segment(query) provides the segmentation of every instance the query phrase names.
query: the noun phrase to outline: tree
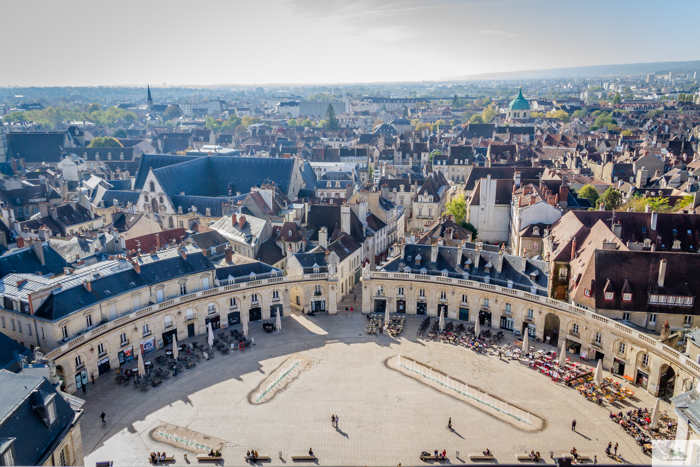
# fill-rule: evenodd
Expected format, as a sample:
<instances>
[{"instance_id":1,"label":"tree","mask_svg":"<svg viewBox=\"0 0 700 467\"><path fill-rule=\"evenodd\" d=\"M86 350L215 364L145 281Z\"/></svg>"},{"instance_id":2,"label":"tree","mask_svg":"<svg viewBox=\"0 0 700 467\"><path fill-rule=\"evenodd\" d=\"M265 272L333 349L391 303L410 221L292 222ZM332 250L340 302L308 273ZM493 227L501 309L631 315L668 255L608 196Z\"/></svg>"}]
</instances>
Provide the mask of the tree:
<instances>
[{"instance_id":1,"label":"tree","mask_svg":"<svg viewBox=\"0 0 700 467\"><path fill-rule=\"evenodd\" d=\"M624 130L621 134L624 136L632 136L633 132L630 130Z\"/></svg>"},{"instance_id":2,"label":"tree","mask_svg":"<svg viewBox=\"0 0 700 467\"><path fill-rule=\"evenodd\" d=\"M113 137L116 138L128 138L128 136L127 132L123 129L118 129L113 133Z\"/></svg>"},{"instance_id":3,"label":"tree","mask_svg":"<svg viewBox=\"0 0 700 467\"><path fill-rule=\"evenodd\" d=\"M622 203L622 197L621 193L611 186L600 197L597 201L597 206L600 206L600 204L604 204L606 211L612 211L618 209Z\"/></svg>"},{"instance_id":4,"label":"tree","mask_svg":"<svg viewBox=\"0 0 700 467\"><path fill-rule=\"evenodd\" d=\"M300 126L302 126L305 128L309 128L314 126L312 121L308 118L301 121Z\"/></svg>"},{"instance_id":5,"label":"tree","mask_svg":"<svg viewBox=\"0 0 700 467\"><path fill-rule=\"evenodd\" d=\"M478 237L478 229L469 222L462 222L460 225L466 229L471 231L472 232L472 236L471 241L475 241Z\"/></svg>"},{"instance_id":6,"label":"tree","mask_svg":"<svg viewBox=\"0 0 700 467\"><path fill-rule=\"evenodd\" d=\"M495 111L490 107L488 107L483 110L481 115L484 123L488 123L493 120L495 116Z\"/></svg>"},{"instance_id":7,"label":"tree","mask_svg":"<svg viewBox=\"0 0 700 467\"><path fill-rule=\"evenodd\" d=\"M297 126L297 120L293 118L288 120L288 126Z\"/></svg>"},{"instance_id":8,"label":"tree","mask_svg":"<svg viewBox=\"0 0 700 467\"><path fill-rule=\"evenodd\" d=\"M441 151L436 149L437 150L432 151L429 156L429 163L433 164L433 159L435 155L442 155L442 153Z\"/></svg>"},{"instance_id":9,"label":"tree","mask_svg":"<svg viewBox=\"0 0 700 467\"><path fill-rule=\"evenodd\" d=\"M402 110L402 116L403 118L407 118L408 116L408 109L405 105Z\"/></svg>"},{"instance_id":10,"label":"tree","mask_svg":"<svg viewBox=\"0 0 700 467\"><path fill-rule=\"evenodd\" d=\"M246 133L247 129L245 125L241 124L240 124L234 130L236 134L241 135Z\"/></svg>"},{"instance_id":11,"label":"tree","mask_svg":"<svg viewBox=\"0 0 700 467\"><path fill-rule=\"evenodd\" d=\"M25 112L17 111L11 113L4 116L2 120L5 123L22 123L27 121L27 116L26 118Z\"/></svg>"},{"instance_id":12,"label":"tree","mask_svg":"<svg viewBox=\"0 0 700 467\"><path fill-rule=\"evenodd\" d=\"M568 123L569 121L569 116L567 112L563 110L559 110L553 111L547 114L547 117L551 118L555 118L563 122L564 123Z\"/></svg>"},{"instance_id":13,"label":"tree","mask_svg":"<svg viewBox=\"0 0 700 467\"><path fill-rule=\"evenodd\" d=\"M452 200L445 205L446 210L443 214L448 214L454 217L455 222L459 223L463 221L466 215L467 208L466 207L466 200L462 197L457 197Z\"/></svg>"},{"instance_id":14,"label":"tree","mask_svg":"<svg viewBox=\"0 0 700 467\"><path fill-rule=\"evenodd\" d=\"M181 110L178 106L174 105L169 105L162 114L163 120L168 121L173 119L178 118L182 115L182 111Z\"/></svg>"},{"instance_id":15,"label":"tree","mask_svg":"<svg viewBox=\"0 0 700 467\"><path fill-rule=\"evenodd\" d=\"M452 103L452 108L454 109L459 108L461 107L461 103L459 98L458 98L457 94L455 94Z\"/></svg>"},{"instance_id":16,"label":"tree","mask_svg":"<svg viewBox=\"0 0 700 467\"><path fill-rule=\"evenodd\" d=\"M475 115L475 112L470 110L467 110L461 114L462 123L463 122L468 122L473 115Z\"/></svg>"},{"instance_id":17,"label":"tree","mask_svg":"<svg viewBox=\"0 0 700 467\"><path fill-rule=\"evenodd\" d=\"M543 112L534 111L529 115L533 118L543 118L545 117L545 113Z\"/></svg>"},{"instance_id":18,"label":"tree","mask_svg":"<svg viewBox=\"0 0 700 467\"><path fill-rule=\"evenodd\" d=\"M484 123L484 121L481 115L475 114L477 115L472 115L470 119L469 118L469 123L482 124Z\"/></svg>"},{"instance_id":19,"label":"tree","mask_svg":"<svg viewBox=\"0 0 700 467\"><path fill-rule=\"evenodd\" d=\"M90 104L87 109L87 112L90 113L101 110L100 104L95 102Z\"/></svg>"},{"instance_id":20,"label":"tree","mask_svg":"<svg viewBox=\"0 0 700 467\"><path fill-rule=\"evenodd\" d=\"M616 93L612 101L613 104L620 104L621 102L621 96L619 92L617 93Z\"/></svg>"},{"instance_id":21,"label":"tree","mask_svg":"<svg viewBox=\"0 0 700 467\"><path fill-rule=\"evenodd\" d=\"M586 116L586 114L585 110L578 110L574 112L573 111L572 117L577 118L582 118Z\"/></svg>"},{"instance_id":22,"label":"tree","mask_svg":"<svg viewBox=\"0 0 700 467\"><path fill-rule=\"evenodd\" d=\"M97 137L92 139L88 147L91 148L123 148L123 145L119 141L112 137Z\"/></svg>"},{"instance_id":23,"label":"tree","mask_svg":"<svg viewBox=\"0 0 700 467\"><path fill-rule=\"evenodd\" d=\"M591 202L591 204L595 206L597 201L600 196L595 188L592 185L588 184L579 189L578 198L582 198L587 199Z\"/></svg>"},{"instance_id":24,"label":"tree","mask_svg":"<svg viewBox=\"0 0 700 467\"><path fill-rule=\"evenodd\" d=\"M325 118L326 124L324 126L327 130L336 131L338 130L338 121L335 115L335 112L332 104L329 104L327 109Z\"/></svg>"},{"instance_id":25,"label":"tree","mask_svg":"<svg viewBox=\"0 0 700 467\"><path fill-rule=\"evenodd\" d=\"M443 119L440 119L435 122L435 124L436 126L441 127L447 126L447 122Z\"/></svg>"},{"instance_id":26,"label":"tree","mask_svg":"<svg viewBox=\"0 0 700 467\"><path fill-rule=\"evenodd\" d=\"M247 128L251 125L256 124L260 122L260 118L247 116L245 116L241 118L241 125L245 126Z\"/></svg>"},{"instance_id":27,"label":"tree","mask_svg":"<svg viewBox=\"0 0 700 467\"><path fill-rule=\"evenodd\" d=\"M415 131L422 132L423 130L427 130L432 133L433 127L430 123L418 123L415 127Z\"/></svg>"}]
</instances>

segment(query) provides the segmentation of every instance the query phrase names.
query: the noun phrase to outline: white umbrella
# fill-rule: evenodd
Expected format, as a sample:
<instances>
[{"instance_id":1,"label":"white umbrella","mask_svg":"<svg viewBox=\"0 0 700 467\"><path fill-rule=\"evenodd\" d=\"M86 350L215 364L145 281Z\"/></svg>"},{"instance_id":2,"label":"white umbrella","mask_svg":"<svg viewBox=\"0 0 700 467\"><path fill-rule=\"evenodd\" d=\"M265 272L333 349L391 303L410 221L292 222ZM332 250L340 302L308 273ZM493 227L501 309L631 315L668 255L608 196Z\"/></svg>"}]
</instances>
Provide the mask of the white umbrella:
<instances>
[{"instance_id":1,"label":"white umbrella","mask_svg":"<svg viewBox=\"0 0 700 467\"><path fill-rule=\"evenodd\" d=\"M248 337L248 315L244 314L243 313L242 320L242 327L243 333L246 338Z\"/></svg>"},{"instance_id":2,"label":"white umbrella","mask_svg":"<svg viewBox=\"0 0 700 467\"><path fill-rule=\"evenodd\" d=\"M566 351L565 342L562 343L562 344L559 363L560 368L563 368L566 364Z\"/></svg>"},{"instance_id":3,"label":"white umbrella","mask_svg":"<svg viewBox=\"0 0 700 467\"><path fill-rule=\"evenodd\" d=\"M137 366L139 374L139 376L143 376L146 374L142 353L140 349L138 349L138 359Z\"/></svg>"},{"instance_id":4,"label":"white umbrella","mask_svg":"<svg viewBox=\"0 0 700 467\"><path fill-rule=\"evenodd\" d=\"M526 354L529 350L529 333L527 327L524 331L524 335L522 345L522 352Z\"/></svg>"},{"instance_id":5,"label":"white umbrella","mask_svg":"<svg viewBox=\"0 0 700 467\"><path fill-rule=\"evenodd\" d=\"M658 424L659 414L659 407L660 399L656 398L651 418L651 421L650 426L653 428L657 428Z\"/></svg>"},{"instance_id":6,"label":"white umbrella","mask_svg":"<svg viewBox=\"0 0 700 467\"><path fill-rule=\"evenodd\" d=\"M478 337L481 331L480 326L480 322L478 317L477 317L475 325L475 336Z\"/></svg>"},{"instance_id":7,"label":"white umbrella","mask_svg":"<svg viewBox=\"0 0 700 467\"><path fill-rule=\"evenodd\" d=\"M594 378L595 383L599 386L602 385L603 381L603 375L602 360L598 359L598 363L595 371Z\"/></svg>"},{"instance_id":8,"label":"white umbrella","mask_svg":"<svg viewBox=\"0 0 700 467\"><path fill-rule=\"evenodd\" d=\"M445 325L444 318L444 313L442 312L438 312L440 313L439 320L439 327L440 331L442 331Z\"/></svg>"},{"instance_id":9,"label":"white umbrella","mask_svg":"<svg viewBox=\"0 0 700 467\"><path fill-rule=\"evenodd\" d=\"M385 309L385 323L389 325L390 319L391 321L389 309L387 306Z\"/></svg>"},{"instance_id":10,"label":"white umbrella","mask_svg":"<svg viewBox=\"0 0 700 467\"><path fill-rule=\"evenodd\" d=\"M173 338L173 345L172 354L173 358L177 360L178 356L178 348L177 344L176 335L174 335Z\"/></svg>"},{"instance_id":11,"label":"white umbrella","mask_svg":"<svg viewBox=\"0 0 700 467\"><path fill-rule=\"evenodd\" d=\"M280 310L278 310L276 316L276 327L278 331L278 333L281 329L281 315L282 311Z\"/></svg>"},{"instance_id":12,"label":"white umbrella","mask_svg":"<svg viewBox=\"0 0 700 467\"><path fill-rule=\"evenodd\" d=\"M214 340L214 336L212 327L211 322L207 324L208 328L208 338L207 340L211 350L212 347L213 349Z\"/></svg>"}]
</instances>

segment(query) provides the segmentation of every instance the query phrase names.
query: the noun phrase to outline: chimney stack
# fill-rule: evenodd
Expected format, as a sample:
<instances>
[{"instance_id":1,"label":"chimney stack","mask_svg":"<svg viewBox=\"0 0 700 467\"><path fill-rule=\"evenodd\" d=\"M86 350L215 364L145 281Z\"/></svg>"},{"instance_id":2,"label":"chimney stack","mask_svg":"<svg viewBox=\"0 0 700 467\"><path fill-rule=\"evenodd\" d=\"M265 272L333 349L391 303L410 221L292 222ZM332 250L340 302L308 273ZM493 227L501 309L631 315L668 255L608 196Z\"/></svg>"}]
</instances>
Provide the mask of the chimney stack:
<instances>
[{"instance_id":1,"label":"chimney stack","mask_svg":"<svg viewBox=\"0 0 700 467\"><path fill-rule=\"evenodd\" d=\"M656 231L658 218L658 213L657 211L653 211L651 214L651 225L650 227L652 231Z\"/></svg>"},{"instance_id":2,"label":"chimney stack","mask_svg":"<svg viewBox=\"0 0 700 467\"><path fill-rule=\"evenodd\" d=\"M239 228L242 230L246 223L246 219L245 215L241 215L239 219Z\"/></svg>"},{"instance_id":3,"label":"chimney stack","mask_svg":"<svg viewBox=\"0 0 700 467\"><path fill-rule=\"evenodd\" d=\"M438 252L438 244L437 242L431 245L431 257L430 259L431 263L435 263L437 262Z\"/></svg>"},{"instance_id":4,"label":"chimney stack","mask_svg":"<svg viewBox=\"0 0 700 467\"><path fill-rule=\"evenodd\" d=\"M233 213L232 214L232 218L231 216L232 222L232 226L236 226L238 221L237 220L237 216L235 212Z\"/></svg>"},{"instance_id":5,"label":"chimney stack","mask_svg":"<svg viewBox=\"0 0 700 467\"><path fill-rule=\"evenodd\" d=\"M136 261L135 261L132 263L134 271L138 274L140 274L141 269L140 268L140 264Z\"/></svg>"},{"instance_id":6,"label":"chimney stack","mask_svg":"<svg viewBox=\"0 0 700 467\"><path fill-rule=\"evenodd\" d=\"M574 237L572 242L571 253L571 259L572 261L576 258L577 246L576 238Z\"/></svg>"},{"instance_id":7,"label":"chimney stack","mask_svg":"<svg viewBox=\"0 0 700 467\"><path fill-rule=\"evenodd\" d=\"M92 292L91 282L90 280L86 280L85 282L84 280L84 285L85 289L89 292Z\"/></svg>"},{"instance_id":8,"label":"chimney stack","mask_svg":"<svg viewBox=\"0 0 700 467\"><path fill-rule=\"evenodd\" d=\"M326 227L321 227L319 230L318 236L318 240L319 246L325 249L329 248L328 247L328 232Z\"/></svg>"},{"instance_id":9,"label":"chimney stack","mask_svg":"<svg viewBox=\"0 0 700 467\"><path fill-rule=\"evenodd\" d=\"M658 285L659 289L664 287L665 276L667 264L667 260L663 259L660 262L659 268L658 281Z\"/></svg>"},{"instance_id":10,"label":"chimney stack","mask_svg":"<svg viewBox=\"0 0 700 467\"><path fill-rule=\"evenodd\" d=\"M227 263L231 263L232 261L232 251L233 251L231 246L230 244L226 246L225 251L225 258Z\"/></svg>"}]
</instances>

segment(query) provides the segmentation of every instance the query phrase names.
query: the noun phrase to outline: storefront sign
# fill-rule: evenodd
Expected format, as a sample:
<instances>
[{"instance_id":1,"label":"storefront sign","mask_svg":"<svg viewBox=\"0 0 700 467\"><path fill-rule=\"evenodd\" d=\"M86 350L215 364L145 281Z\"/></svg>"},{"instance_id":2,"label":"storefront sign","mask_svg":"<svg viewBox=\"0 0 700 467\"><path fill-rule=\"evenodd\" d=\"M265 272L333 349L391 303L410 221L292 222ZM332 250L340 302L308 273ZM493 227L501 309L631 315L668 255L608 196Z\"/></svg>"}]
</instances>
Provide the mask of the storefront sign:
<instances>
[{"instance_id":1,"label":"storefront sign","mask_svg":"<svg viewBox=\"0 0 700 467\"><path fill-rule=\"evenodd\" d=\"M134 360L133 349L133 347L129 347L118 353L119 364L120 366L124 365L124 364Z\"/></svg>"},{"instance_id":2,"label":"storefront sign","mask_svg":"<svg viewBox=\"0 0 700 467\"><path fill-rule=\"evenodd\" d=\"M141 345L141 350L143 354L156 350L155 341L155 337L151 337L151 338L145 340L141 342L140 347Z\"/></svg>"}]
</instances>

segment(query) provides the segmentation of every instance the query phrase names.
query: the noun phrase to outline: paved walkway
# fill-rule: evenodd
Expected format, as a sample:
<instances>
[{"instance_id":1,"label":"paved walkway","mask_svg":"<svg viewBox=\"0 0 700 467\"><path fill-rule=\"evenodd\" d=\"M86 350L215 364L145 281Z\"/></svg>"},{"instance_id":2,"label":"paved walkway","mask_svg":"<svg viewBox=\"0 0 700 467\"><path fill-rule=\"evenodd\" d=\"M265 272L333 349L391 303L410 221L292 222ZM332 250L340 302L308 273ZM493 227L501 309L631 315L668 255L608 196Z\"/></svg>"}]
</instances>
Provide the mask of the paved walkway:
<instances>
[{"instance_id":1,"label":"paved walkway","mask_svg":"<svg viewBox=\"0 0 700 467\"><path fill-rule=\"evenodd\" d=\"M253 348L207 360L146 392L116 384L111 376L89 386L81 424L87 466L94 466L97 461L114 460L116 465L143 465L149 452L166 450L170 455L172 448L151 440L149 431L166 422L224 440L224 465L243 465L246 450L253 449L270 456L272 466L291 462L291 455L306 453L311 446L322 465L417 465L420 450L446 449L451 463L468 462L468 454L491 449L500 463L514 463L516 454L535 449L548 459L551 450L557 457L575 446L581 454L597 454L601 463L607 441L619 442L621 455L632 463L650 463L650 458L643 455L633 440L608 419L608 410L587 401L574 390L555 384L540 374L519 365L446 344L417 340L416 330L423 317L407 316L404 332L397 340L386 335L366 335L364 315L341 313L335 316L285 317L281 333L264 334L258 322L250 325L256 344ZM397 354L417 360L539 416L547 422L541 432L527 433L386 367L384 361ZM249 393L295 351L313 358L318 362L267 403L255 405L248 402ZM632 388L641 398L640 406L653 407L653 398L639 388ZM339 414L339 429L331 428L330 414ZM181 451L175 450L176 465L186 465ZM105 410L107 423L102 425L98 415ZM571 420L577 419L577 432L570 431ZM451 416L454 432L445 429ZM669 410L668 404L662 401L662 409Z\"/></svg>"}]
</instances>

